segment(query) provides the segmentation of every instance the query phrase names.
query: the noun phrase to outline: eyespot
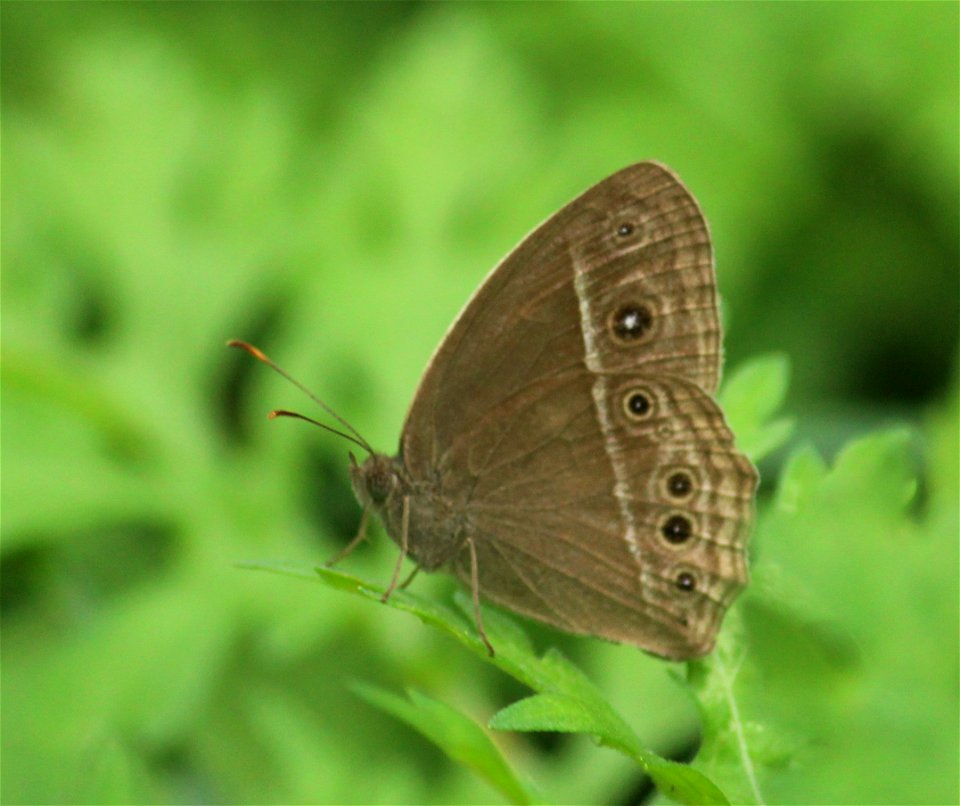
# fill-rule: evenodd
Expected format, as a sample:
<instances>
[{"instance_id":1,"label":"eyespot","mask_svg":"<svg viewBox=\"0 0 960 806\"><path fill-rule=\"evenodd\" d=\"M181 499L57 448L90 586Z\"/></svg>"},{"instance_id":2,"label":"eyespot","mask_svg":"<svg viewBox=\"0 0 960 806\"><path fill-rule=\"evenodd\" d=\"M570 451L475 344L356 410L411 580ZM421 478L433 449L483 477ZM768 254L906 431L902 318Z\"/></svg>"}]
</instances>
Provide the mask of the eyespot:
<instances>
[{"instance_id":1,"label":"eyespot","mask_svg":"<svg viewBox=\"0 0 960 806\"><path fill-rule=\"evenodd\" d=\"M675 586L680 590L684 592L694 592L696 589L696 579L693 574L687 571L681 571L676 576L674 582Z\"/></svg>"},{"instance_id":2,"label":"eyespot","mask_svg":"<svg viewBox=\"0 0 960 806\"><path fill-rule=\"evenodd\" d=\"M608 328L614 339L622 343L636 342L649 332L653 324L653 316L651 311L646 305L630 302L619 307L608 317Z\"/></svg>"},{"instance_id":3,"label":"eyespot","mask_svg":"<svg viewBox=\"0 0 960 806\"><path fill-rule=\"evenodd\" d=\"M627 237L631 235L635 232L635 227L632 223L628 222L622 222L618 227L616 232L618 236L623 237Z\"/></svg>"},{"instance_id":4,"label":"eyespot","mask_svg":"<svg viewBox=\"0 0 960 806\"><path fill-rule=\"evenodd\" d=\"M665 482L665 489L668 496L674 499L681 500L689 497L694 489L694 483L689 473L683 470L678 470L671 473L667 478Z\"/></svg>"},{"instance_id":5,"label":"eyespot","mask_svg":"<svg viewBox=\"0 0 960 806\"><path fill-rule=\"evenodd\" d=\"M661 533L666 541L677 546L684 543L693 535L693 527L689 518L681 514L672 514L663 522L660 528Z\"/></svg>"},{"instance_id":6,"label":"eyespot","mask_svg":"<svg viewBox=\"0 0 960 806\"><path fill-rule=\"evenodd\" d=\"M629 419L637 421L645 419L652 413L653 405L647 392L638 389L634 389L625 393L623 399L623 409L626 415Z\"/></svg>"}]
</instances>

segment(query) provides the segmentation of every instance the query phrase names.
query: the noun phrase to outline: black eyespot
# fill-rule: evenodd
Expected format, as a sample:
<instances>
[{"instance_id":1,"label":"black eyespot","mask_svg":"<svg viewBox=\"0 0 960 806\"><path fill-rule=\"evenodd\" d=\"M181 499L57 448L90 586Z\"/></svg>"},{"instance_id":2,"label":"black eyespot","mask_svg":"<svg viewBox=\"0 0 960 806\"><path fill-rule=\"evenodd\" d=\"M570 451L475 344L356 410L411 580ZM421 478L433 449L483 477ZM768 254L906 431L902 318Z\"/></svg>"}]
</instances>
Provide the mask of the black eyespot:
<instances>
[{"instance_id":1,"label":"black eyespot","mask_svg":"<svg viewBox=\"0 0 960 806\"><path fill-rule=\"evenodd\" d=\"M628 222L625 222L620 224L617 230L617 235L621 237L627 237L634 233L635 229L634 225Z\"/></svg>"},{"instance_id":2,"label":"black eyespot","mask_svg":"<svg viewBox=\"0 0 960 806\"><path fill-rule=\"evenodd\" d=\"M675 472L668 477L667 482L667 488L669 495L675 498L685 498L693 491L693 484L692 480L688 474L684 472Z\"/></svg>"},{"instance_id":3,"label":"black eyespot","mask_svg":"<svg viewBox=\"0 0 960 806\"><path fill-rule=\"evenodd\" d=\"M675 582L676 587L682 591L687 592L693 592L696 588L696 581L694 577L691 573L684 571L676 575Z\"/></svg>"},{"instance_id":4,"label":"black eyespot","mask_svg":"<svg viewBox=\"0 0 960 806\"><path fill-rule=\"evenodd\" d=\"M681 544L690 538L692 534L692 526L690 520L681 515L672 515L663 524L661 528L661 532L667 541L674 544Z\"/></svg>"},{"instance_id":5,"label":"black eyespot","mask_svg":"<svg viewBox=\"0 0 960 806\"><path fill-rule=\"evenodd\" d=\"M618 308L611 316L609 320L609 326L614 337L621 342L628 342L637 340L644 336L650 329L653 323L653 317L650 309L643 305L629 303Z\"/></svg>"},{"instance_id":6,"label":"black eyespot","mask_svg":"<svg viewBox=\"0 0 960 806\"><path fill-rule=\"evenodd\" d=\"M624 400L624 405L627 415L634 419L642 419L650 413L652 407L649 399L643 392L635 391L627 394Z\"/></svg>"}]
</instances>

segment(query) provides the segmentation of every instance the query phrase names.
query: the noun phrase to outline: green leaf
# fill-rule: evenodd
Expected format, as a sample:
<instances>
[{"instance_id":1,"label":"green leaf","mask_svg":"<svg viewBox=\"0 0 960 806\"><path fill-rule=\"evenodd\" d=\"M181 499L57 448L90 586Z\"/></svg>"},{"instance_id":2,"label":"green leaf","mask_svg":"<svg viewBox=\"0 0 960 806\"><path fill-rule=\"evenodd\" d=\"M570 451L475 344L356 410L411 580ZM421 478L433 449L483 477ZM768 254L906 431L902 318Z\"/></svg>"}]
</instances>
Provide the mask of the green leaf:
<instances>
[{"instance_id":1,"label":"green leaf","mask_svg":"<svg viewBox=\"0 0 960 806\"><path fill-rule=\"evenodd\" d=\"M917 484L913 449L917 436L909 429L895 428L850 442L828 470L815 451L804 445L789 458L773 508L763 511L755 541L759 556L752 585L729 615L714 654L688 667L704 725L703 745L694 765L720 784L736 803L781 802L803 791L810 802L950 802L957 789L956 679L948 670L957 668L957 543L954 517L923 530L912 509Z\"/></svg>"},{"instance_id":2,"label":"green leaf","mask_svg":"<svg viewBox=\"0 0 960 806\"><path fill-rule=\"evenodd\" d=\"M543 801L511 768L488 734L475 721L448 705L414 690L408 690L405 699L373 685L357 682L350 688L369 703L383 710L411 726L435 744L452 759L471 768L482 778L516 804L528 804Z\"/></svg>"},{"instance_id":3,"label":"green leaf","mask_svg":"<svg viewBox=\"0 0 960 806\"><path fill-rule=\"evenodd\" d=\"M632 734L623 731L621 725L610 725L609 714L599 714L585 699L557 692L546 692L523 699L499 711L490 721L490 727L500 730L525 731L548 731L592 734L600 743L619 749L634 758L653 779L662 793L682 803L723 804L729 803L723 793L705 776L688 766L670 761L642 748Z\"/></svg>"},{"instance_id":4,"label":"green leaf","mask_svg":"<svg viewBox=\"0 0 960 806\"><path fill-rule=\"evenodd\" d=\"M600 722L582 700L558 693L547 693L534 695L518 701L502 709L490 719L489 726L498 730L521 731L534 731L577 732L599 735L604 732Z\"/></svg>"},{"instance_id":5,"label":"green leaf","mask_svg":"<svg viewBox=\"0 0 960 806\"><path fill-rule=\"evenodd\" d=\"M513 713L511 705L493 717L489 725L494 728L550 731L566 729L593 735L600 744L616 749L635 760L667 796L682 803L728 803L722 791L701 773L688 766L669 761L643 746L634 732L584 674L558 651L550 648L543 656L536 655L531 642L515 620L498 610L483 607L484 629L497 651L491 658L471 622L473 610L472 598L460 590L454 597L460 612L403 590L396 590L386 604L390 607L414 614L424 622L453 636L481 658L538 692L539 696L520 701ZM288 564L245 563L243 567L320 580L333 588L379 601L384 589L346 573L326 568L306 569ZM508 728L512 724L523 727Z\"/></svg>"},{"instance_id":6,"label":"green leaf","mask_svg":"<svg viewBox=\"0 0 960 806\"><path fill-rule=\"evenodd\" d=\"M739 640L731 638L729 629L721 635L712 656L688 664L688 673L691 684L698 696L697 703L703 723L703 743L695 765L700 769L719 770L724 773L725 785L737 803L764 803L754 759L757 750L755 743L758 726L746 722L733 687L746 656Z\"/></svg>"},{"instance_id":7,"label":"green leaf","mask_svg":"<svg viewBox=\"0 0 960 806\"><path fill-rule=\"evenodd\" d=\"M804 444L793 452L786 463L779 480L778 497L778 506L785 511L795 512L806 503L805 493L813 489L827 475L828 467L812 445Z\"/></svg>"},{"instance_id":8,"label":"green leaf","mask_svg":"<svg viewBox=\"0 0 960 806\"><path fill-rule=\"evenodd\" d=\"M789 379L789 361L786 355L772 354L751 360L736 370L725 382L720 395L720 401L732 429L736 435L738 445L755 463L785 443L793 432L794 422L792 418L771 419L785 400Z\"/></svg>"},{"instance_id":9,"label":"green leaf","mask_svg":"<svg viewBox=\"0 0 960 806\"><path fill-rule=\"evenodd\" d=\"M528 684L548 699L527 698L534 700L534 710L546 704L566 706L550 710L550 716L538 728L528 721L525 730L540 730L547 731L560 730L552 720L578 724L577 731L594 734L603 743L635 757L644 753L635 734L629 726L615 711L585 675L556 649L550 649L541 657L529 656L523 664ZM528 720L533 713L528 707L521 710ZM509 706L493 718L492 726L504 711L508 711L514 706Z\"/></svg>"}]
</instances>

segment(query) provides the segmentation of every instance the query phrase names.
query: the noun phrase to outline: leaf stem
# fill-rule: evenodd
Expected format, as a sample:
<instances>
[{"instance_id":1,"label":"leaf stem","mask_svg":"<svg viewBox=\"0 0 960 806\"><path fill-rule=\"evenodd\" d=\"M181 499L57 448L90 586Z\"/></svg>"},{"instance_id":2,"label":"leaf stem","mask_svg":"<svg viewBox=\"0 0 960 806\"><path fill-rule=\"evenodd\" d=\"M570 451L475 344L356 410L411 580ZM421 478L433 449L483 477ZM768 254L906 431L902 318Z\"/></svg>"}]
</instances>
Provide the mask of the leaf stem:
<instances>
[{"instance_id":1,"label":"leaf stem","mask_svg":"<svg viewBox=\"0 0 960 806\"><path fill-rule=\"evenodd\" d=\"M724 695L727 699L730 710L731 718L743 767L757 803L764 806L765 800L761 792L747 744L744 727L732 689L733 680L726 667L721 652L717 652L714 661L718 673L723 686Z\"/></svg>"}]
</instances>

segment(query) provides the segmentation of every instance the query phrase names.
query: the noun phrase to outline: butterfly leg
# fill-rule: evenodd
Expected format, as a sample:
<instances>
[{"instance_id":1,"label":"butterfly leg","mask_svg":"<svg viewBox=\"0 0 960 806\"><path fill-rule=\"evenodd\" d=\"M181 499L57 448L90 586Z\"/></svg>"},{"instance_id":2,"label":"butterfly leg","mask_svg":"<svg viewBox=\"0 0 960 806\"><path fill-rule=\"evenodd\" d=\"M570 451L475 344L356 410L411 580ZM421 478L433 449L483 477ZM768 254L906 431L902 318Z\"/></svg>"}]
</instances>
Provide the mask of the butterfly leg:
<instances>
[{"instance_id":1,"label":"butterfly leg","mask_svg":"<svg viewBox=\"0 0 960 806\"><path fill-rule=\"evenodd\" d=\"M416 565L412 571L403 582L398 585L398 588L402 590L408 587L412 582L417 575L420 569L420 565Z\"/></svg>"},{"instance_id":2,"label":"butterfly leg","mask_svg":"<svg viewBox=\"0 0 960 806\"><path fill-rule=\"evenodd\" d=\"M351 542L325 563L325 567L331 567L350 554L360 543L366 539L366 532L369 516L369 509L365 508L363 511L357 534L351 541Z\"/></svg>"},{"instance_id":3,"label":"butterfly leg","mask_svg":"<svg viewBox=\"0 0 960 806\"><path fill-rule=\"evenodd\" d=\"M473 539L468 537L466 541L470 552L471 568L471 584L476 626L480 637L485 645L491 657L495 656L495 651L486 634L483 625L479 597L478 565L476 551Z\"/></svg>"},{"instance_id":4,"label":"butterfly leg","mask_svg":"<svg viewBox=\"0 0 960 806\"><path fill-rule=\"evenodd\" d=\"M398 557L390 583L381 598L381 602L386 602L396 587L403 561L407 554L408 548L409 516L410 511L409 500L409 496L405 496L403 500L402 517L401 542L401 551Z\"/></svg>"}]
</instances>

